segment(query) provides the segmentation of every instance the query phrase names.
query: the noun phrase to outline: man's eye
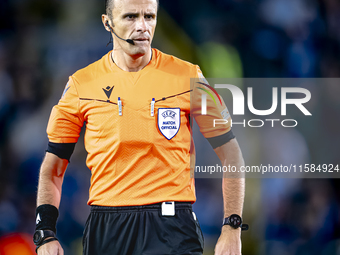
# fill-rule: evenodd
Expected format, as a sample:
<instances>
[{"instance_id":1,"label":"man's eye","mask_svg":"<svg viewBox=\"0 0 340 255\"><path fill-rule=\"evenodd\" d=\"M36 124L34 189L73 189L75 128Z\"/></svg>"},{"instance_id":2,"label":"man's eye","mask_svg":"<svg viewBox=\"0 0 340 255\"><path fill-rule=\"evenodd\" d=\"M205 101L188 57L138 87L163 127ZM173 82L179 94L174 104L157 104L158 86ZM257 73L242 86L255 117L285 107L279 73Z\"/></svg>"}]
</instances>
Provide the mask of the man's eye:
<instances>
[{"instance_id":1,"label":"man's eye","mask_svg":"<svg viewBox=\"0 0 340 255\"><path fill-rule=\"evenodd\" d=\"M127 15L126 17L129 19L131 19L135 18L135 15Z\"/></svg>"},{"instance_id":2,"label":"man's eye","mask_svg":"<svg viewBox=\"0 0 340 255\"><path fill-rule=\"evenodd\" d=\"M153 19L153 15L145 15L145 19Z\"/></svg>"}]
</instances>

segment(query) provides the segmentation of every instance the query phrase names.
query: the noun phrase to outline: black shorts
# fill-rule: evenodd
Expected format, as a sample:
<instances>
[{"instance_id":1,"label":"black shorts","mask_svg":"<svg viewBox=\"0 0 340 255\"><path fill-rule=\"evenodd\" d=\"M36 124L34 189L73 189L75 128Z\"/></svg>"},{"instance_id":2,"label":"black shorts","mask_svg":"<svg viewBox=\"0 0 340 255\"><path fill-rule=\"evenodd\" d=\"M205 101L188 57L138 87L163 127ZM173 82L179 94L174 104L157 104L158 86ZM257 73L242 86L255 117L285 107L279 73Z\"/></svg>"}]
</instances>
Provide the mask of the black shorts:
<instances>
[{"instance_id":1,"label":"black shorts","mask_svg":"<svg viewBox=\"0 0 340 255\"><path fill-rule=\"evenodd\" d=\"M141 206L115 207L111 207L91 206L91 212L85 226L83 241L83 255L166 255L171 254L182 255L186 254L201 255L203 252L203 236L199 224L192 211L191 203L181 202L176 202L175 207L175 216L162 216L161 209L161 203L157 204Z\"/></svg>"}]
</instances>

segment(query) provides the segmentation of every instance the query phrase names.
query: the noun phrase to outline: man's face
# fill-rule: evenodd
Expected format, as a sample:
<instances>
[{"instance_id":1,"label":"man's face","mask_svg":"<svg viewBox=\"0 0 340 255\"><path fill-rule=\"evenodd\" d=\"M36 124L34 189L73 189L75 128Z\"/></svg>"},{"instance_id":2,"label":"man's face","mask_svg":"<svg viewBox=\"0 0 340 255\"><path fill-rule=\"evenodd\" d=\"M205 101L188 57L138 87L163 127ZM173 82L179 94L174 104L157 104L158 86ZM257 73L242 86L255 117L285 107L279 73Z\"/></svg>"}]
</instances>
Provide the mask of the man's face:
<instances>
[{"instance_id":1,"label":"man's face","mask_svg":"<svg viewBox=\"0 0 340 255\"><path fill-rule=\"evenodd\" d=\"M131 56L142 56L150 49L156 25L157 5L157 0L114 0L114 7L112 13L113 20L111 24L116 34L122 38L127 39L133 39L135 46L116 38L114 48L117 49L121 48L125 53Z\"/></svg>"}]
</instances>

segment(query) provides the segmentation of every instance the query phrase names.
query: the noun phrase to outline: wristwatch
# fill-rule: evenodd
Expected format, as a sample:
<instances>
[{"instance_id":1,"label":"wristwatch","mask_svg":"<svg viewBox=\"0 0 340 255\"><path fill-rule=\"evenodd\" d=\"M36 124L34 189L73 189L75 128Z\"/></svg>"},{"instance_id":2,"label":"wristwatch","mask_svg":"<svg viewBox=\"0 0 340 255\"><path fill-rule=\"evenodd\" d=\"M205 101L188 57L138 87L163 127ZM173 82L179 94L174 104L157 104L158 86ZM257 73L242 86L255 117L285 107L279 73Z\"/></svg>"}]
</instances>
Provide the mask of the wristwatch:
<instances>
[{"instance_id":1,"label":"wristwatch","mask_svg":"<svg viewBox=\"0 0 340 255\"><path fill-rule=\"evenodd\" d=\"M54 237L55 239L55 233L53 231L49 230L36 230L33 236L33 241L36 246L39 246L45 239L49 237Z\"/></svg>"},{"instance_id":2,"label":"wristwatch","mask_svg":"<svg viewBox=\"0 0 340 255\"><path fill-rule=\"evenodd\" d=\"M223 226L225 225L229 225L233 228L236 229L240 227L242 231L243 230L248 230L249 226L248 224L244 224L242 223L242 219L239 215L235 214L233 214L223 220Z\"/></svg>"}]
</instances>

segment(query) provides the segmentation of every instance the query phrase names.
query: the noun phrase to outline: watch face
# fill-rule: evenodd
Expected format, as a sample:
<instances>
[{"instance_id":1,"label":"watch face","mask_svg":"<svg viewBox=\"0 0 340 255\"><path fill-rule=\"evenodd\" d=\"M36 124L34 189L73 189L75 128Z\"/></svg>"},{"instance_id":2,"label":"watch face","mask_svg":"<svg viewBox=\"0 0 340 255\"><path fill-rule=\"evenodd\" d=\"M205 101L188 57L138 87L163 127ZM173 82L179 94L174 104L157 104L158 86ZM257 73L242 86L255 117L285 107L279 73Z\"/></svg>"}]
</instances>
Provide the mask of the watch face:
<instances>
[{"instance_id":1,"label":"watch face","mask_svg":"<svg viewBox=\"0 0 340 255\"><path fill-rule=\"evenodd\" d=\"M242 221L241 217L235 214L234 214L230 216L230 221L229 219L230 225L231 226L234 228L238 228L242 223Z\"/></svg>"},{"instance_id":2,"label":"watch face","mask_svg":"<svg viewBox=\"0 0 340 255\"><path fill-rule=\"evenodd\" d=\"M42 234L40 230L36 230L38 231L35 231L33 238L34 245L35 243L36 245L39 244L42 238Z\"/></svg>"}]
</instances>

